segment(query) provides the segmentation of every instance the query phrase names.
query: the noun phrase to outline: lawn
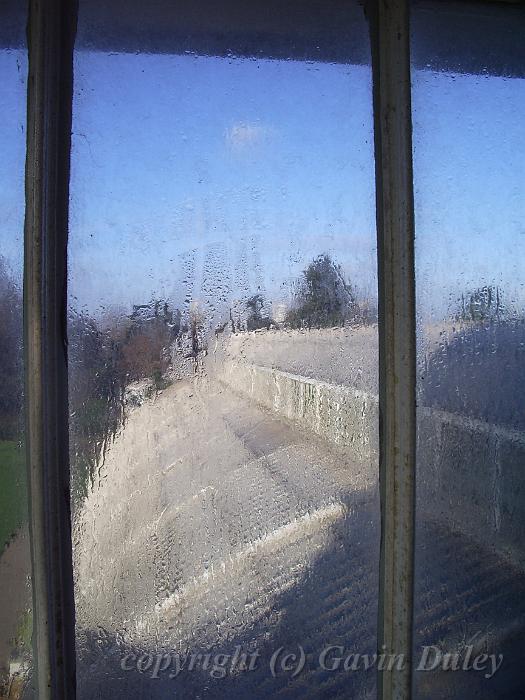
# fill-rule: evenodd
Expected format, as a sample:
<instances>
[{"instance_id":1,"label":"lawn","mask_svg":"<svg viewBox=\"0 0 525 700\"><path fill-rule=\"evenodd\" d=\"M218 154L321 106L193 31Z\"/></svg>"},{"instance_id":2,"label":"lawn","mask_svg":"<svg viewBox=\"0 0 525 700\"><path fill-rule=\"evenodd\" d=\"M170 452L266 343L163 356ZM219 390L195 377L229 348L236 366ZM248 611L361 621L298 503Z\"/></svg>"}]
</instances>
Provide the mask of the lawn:
<instances>
[{"instance_id":1,"label":"lawn","mask_svg":"<svg viewBox=\"0 0 525 700\"><path fill-rule=\"evenodd\" d=\"M23 523L27 520L27 498L26 475L24 451L15 441L0 441L0 554L5 546Z\"/></svg>"}]
</instances>

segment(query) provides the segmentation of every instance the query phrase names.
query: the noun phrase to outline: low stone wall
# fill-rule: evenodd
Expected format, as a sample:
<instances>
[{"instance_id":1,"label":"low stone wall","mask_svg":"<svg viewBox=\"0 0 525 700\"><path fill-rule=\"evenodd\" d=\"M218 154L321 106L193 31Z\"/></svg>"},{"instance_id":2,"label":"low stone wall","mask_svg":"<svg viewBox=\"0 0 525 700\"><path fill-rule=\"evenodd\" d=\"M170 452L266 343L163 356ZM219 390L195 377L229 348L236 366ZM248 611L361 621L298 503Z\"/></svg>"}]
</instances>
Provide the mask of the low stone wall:
<instances>
[{"instance_id":1,"label":"low stone wall","mask_svg":"<svg viewBox=\"0 0 525 700\"><path fill-rule=\"evenodd\" d=\"M515 563L525 569L525 544L523 536L525 529L525 433L455 414L423 407L418 410L418 445L417 478L418 501L431 516L449 522L452 526L509 555Z\"/></svg>"},{"instance_id":2,"label":"low stone wall","mask_svg":"<svg viewBox=\"0 0 525 700\"><path fill-rule=\"evenodd\" d=\"M459 415L423 407L418 409L418 462L417 481L419 509L425 516L449 522L450 526L506 553L516 563L525 568L525 545L521 534L525 531L525 434ZM234 360L226 360L218 378L236 391L290 421L337 445L347 448L356 461L366 469L377 470L378 456L378 396L346 386L335 385L265 367Z\"/></svg>"},{"instance_id":3,"label":"low stone wall","mask_svg":"<svg viewBox=\"0 0 525 700\"><path fill-rule=\"evenodd\" d=\"M237 392L252 399L264 407L335 444L347 447L357 462L376 463L378 456L378 437L377 428L378 400L376 396L350 387L331 384L269 368L233 361L226 361L218 378L227 384Z\"/></svg>"}]
</instances>

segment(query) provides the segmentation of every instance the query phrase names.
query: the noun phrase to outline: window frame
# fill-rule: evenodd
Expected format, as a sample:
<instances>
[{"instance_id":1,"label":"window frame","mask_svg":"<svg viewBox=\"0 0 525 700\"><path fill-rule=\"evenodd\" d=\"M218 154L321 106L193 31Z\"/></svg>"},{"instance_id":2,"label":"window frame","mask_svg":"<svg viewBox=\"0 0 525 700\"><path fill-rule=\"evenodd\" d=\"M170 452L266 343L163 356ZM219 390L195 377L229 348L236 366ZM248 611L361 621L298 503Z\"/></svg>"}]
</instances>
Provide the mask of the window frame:
<instances>
[{"instance_id":1,"label":"window frame","mask_svg":"<svg viewBox=\"0 0 525 700\"><path fill-rule=\"evenodd\" d=\"M78 3L68 0L30 0L27 33L29 61L27 108L27 142L25 179L26 201L24 232L24 347L26 453L33 603L33 670L34 684L39 698L74 698L76 685L74 596L69 481L68 391L67 374L67 249L72 102L73 94L73 51Z\"/></svg>"},{"instance_id":2,"label":"window frame","mask_svg":"<svg viewBox=\"0 0 525 700\"><path fill-rule=\"evenodd\" d=\"M78 0L30 0L28 27L29 76L28 83L24 289L24 332L27 459L33 588L35 677L39 699L75 699L75 629L69 482L67 339L67 258L70 156L73 90L73 54L78 8ZM412 655L413 633L416 436L416 348L413 178L412 173L412 147L409 0L364 0L364 10L369 20L372 60L379 306L379 414L381 530L378 648L388 654L403 654L408 662ZM378 671L378 697L383 700L411 698L412 668L409 662L400 669Z\"/></svg>"}]
</instances>

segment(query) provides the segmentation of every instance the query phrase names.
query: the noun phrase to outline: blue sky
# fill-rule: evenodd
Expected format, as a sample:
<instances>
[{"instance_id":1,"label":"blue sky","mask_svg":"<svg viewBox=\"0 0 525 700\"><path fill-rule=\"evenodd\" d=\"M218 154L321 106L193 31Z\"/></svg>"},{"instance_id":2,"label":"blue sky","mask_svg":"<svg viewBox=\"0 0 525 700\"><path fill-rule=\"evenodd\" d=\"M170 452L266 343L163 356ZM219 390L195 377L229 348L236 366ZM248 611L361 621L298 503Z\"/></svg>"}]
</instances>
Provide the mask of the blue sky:
<instances>
[{"instance_id":1,"label":"blue sky","mask_svg":"<svg viewBox=\"0 0 525 700\"><path fill-rule=\"evenodd\" d=\"M0 253L7 261L13 273L21 283L23 256L24 188L25 149L26 135L26 102L27 58L25 52L2 50L0 54L0 113L1 117L0 136Z\"/></svg>"},{"instance_id":2,"label":"blue sky","mask_svg":"<svg viewBox=\"0 0 525 700\"><path fill-rule=\"evenodd\" d=\"M440 318L449 301L453 304L461 292L485 284L500 285L505 293L507 302L522 310L525 305L525 131L523 127L525 111L525 80L489 76L451 75L417 70L412 77L413 140L416 225L416 263L418 306L422 315L431 318Z\"/></svg>"},{"instance_id":3,"label":"blue sky","mask_svg":"<svg viewBox=\"0 0 525 700\"><path fill-rule=\"evenodd\" d=\"M187 298L216 298L219 305L260 289L273 299L286 294L288 285L315 254L330 252L362 291L375 296L375 215L370 71L367 67L293 62L80 52L76 55L71 197L70 280L71 304L96 312L114 304L128 306L156 295L172 298L177 305ZM525 257L525 81L485 76L458 76L419 70L413 74L414 151L418 301L422 315L441 318L462 290L487 283L500 284L517 306L524 306ZM1 252L19 272L22 252L25 95L26 60L22 52L0 52L2 128L0 170Z\"/></svg>"},{"instance_id":4,"label":"blue sky","mask_svg":"<svg viewBox=\"0 0 525 700\"><path fill-rule=\"evenodd\" d=\"M185 56L113 55L82 53L77 56L72 188L72 276L94 300L100 289L100 277L125 299L141 295L186 296L180 273L180 255L193 256L196 262L192 293L196 299L206 294L215 276L223 286L222 292L234 299L259 289L275 299L312 257L327 250L346 266L348 273L375 288L375 239L372 124L369 68L310 64L287 61L262 61ZM98 276L90 281L93 260ZM117 256L107 257L110 245Z\"/></svg>"}]
</instances>

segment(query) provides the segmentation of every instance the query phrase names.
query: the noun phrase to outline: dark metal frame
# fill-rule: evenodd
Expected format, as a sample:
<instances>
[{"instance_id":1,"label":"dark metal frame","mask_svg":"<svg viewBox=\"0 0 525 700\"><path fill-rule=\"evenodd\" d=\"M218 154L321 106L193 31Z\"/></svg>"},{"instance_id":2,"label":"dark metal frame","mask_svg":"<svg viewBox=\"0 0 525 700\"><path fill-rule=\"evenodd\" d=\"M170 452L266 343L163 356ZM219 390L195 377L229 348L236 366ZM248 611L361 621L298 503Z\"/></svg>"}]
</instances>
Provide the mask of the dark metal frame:
<instances>
[{"instance_id":1,"label":"dark metal frame","mask_svg":"<svg viewBox=\"0 0 525 700\"><path fill-rule=\"evenodd\" d=\"M27 436L32 564L33 570L34 652L39 699L75 699L75 638L69 486L66 319L67 307L67 251L71 117L73 90L73 47L76 28L77 0L30 0L26 191L24 312ZM403 670L379 672L378 696L383 700L411 697L411 674L414 562L415 467L416 432L414 215L412 170L409 20L409 0L364 0L371 31L373 80L378 248L380 374L380 453L381 543L378 645L381 652L405 655Z\"/></svg>"},{"instance_id":2,"label":"dark metal frame","mask_svg":"<svg viewBox=\"0 0 525 700\"><path fill-rule=\"evenodd\" d=\"M76 5L71 0L31 0L28 27L29 65L28 86L24 287L24 331L27 463L29 492L29 517L32 565L34 669L35 686L40 700L55 699L72 700L75 696L75 634L69 480L66 320L67 302L67 253L73 62L73 49L76 21Z\"/></svg>"}]
</instances>

